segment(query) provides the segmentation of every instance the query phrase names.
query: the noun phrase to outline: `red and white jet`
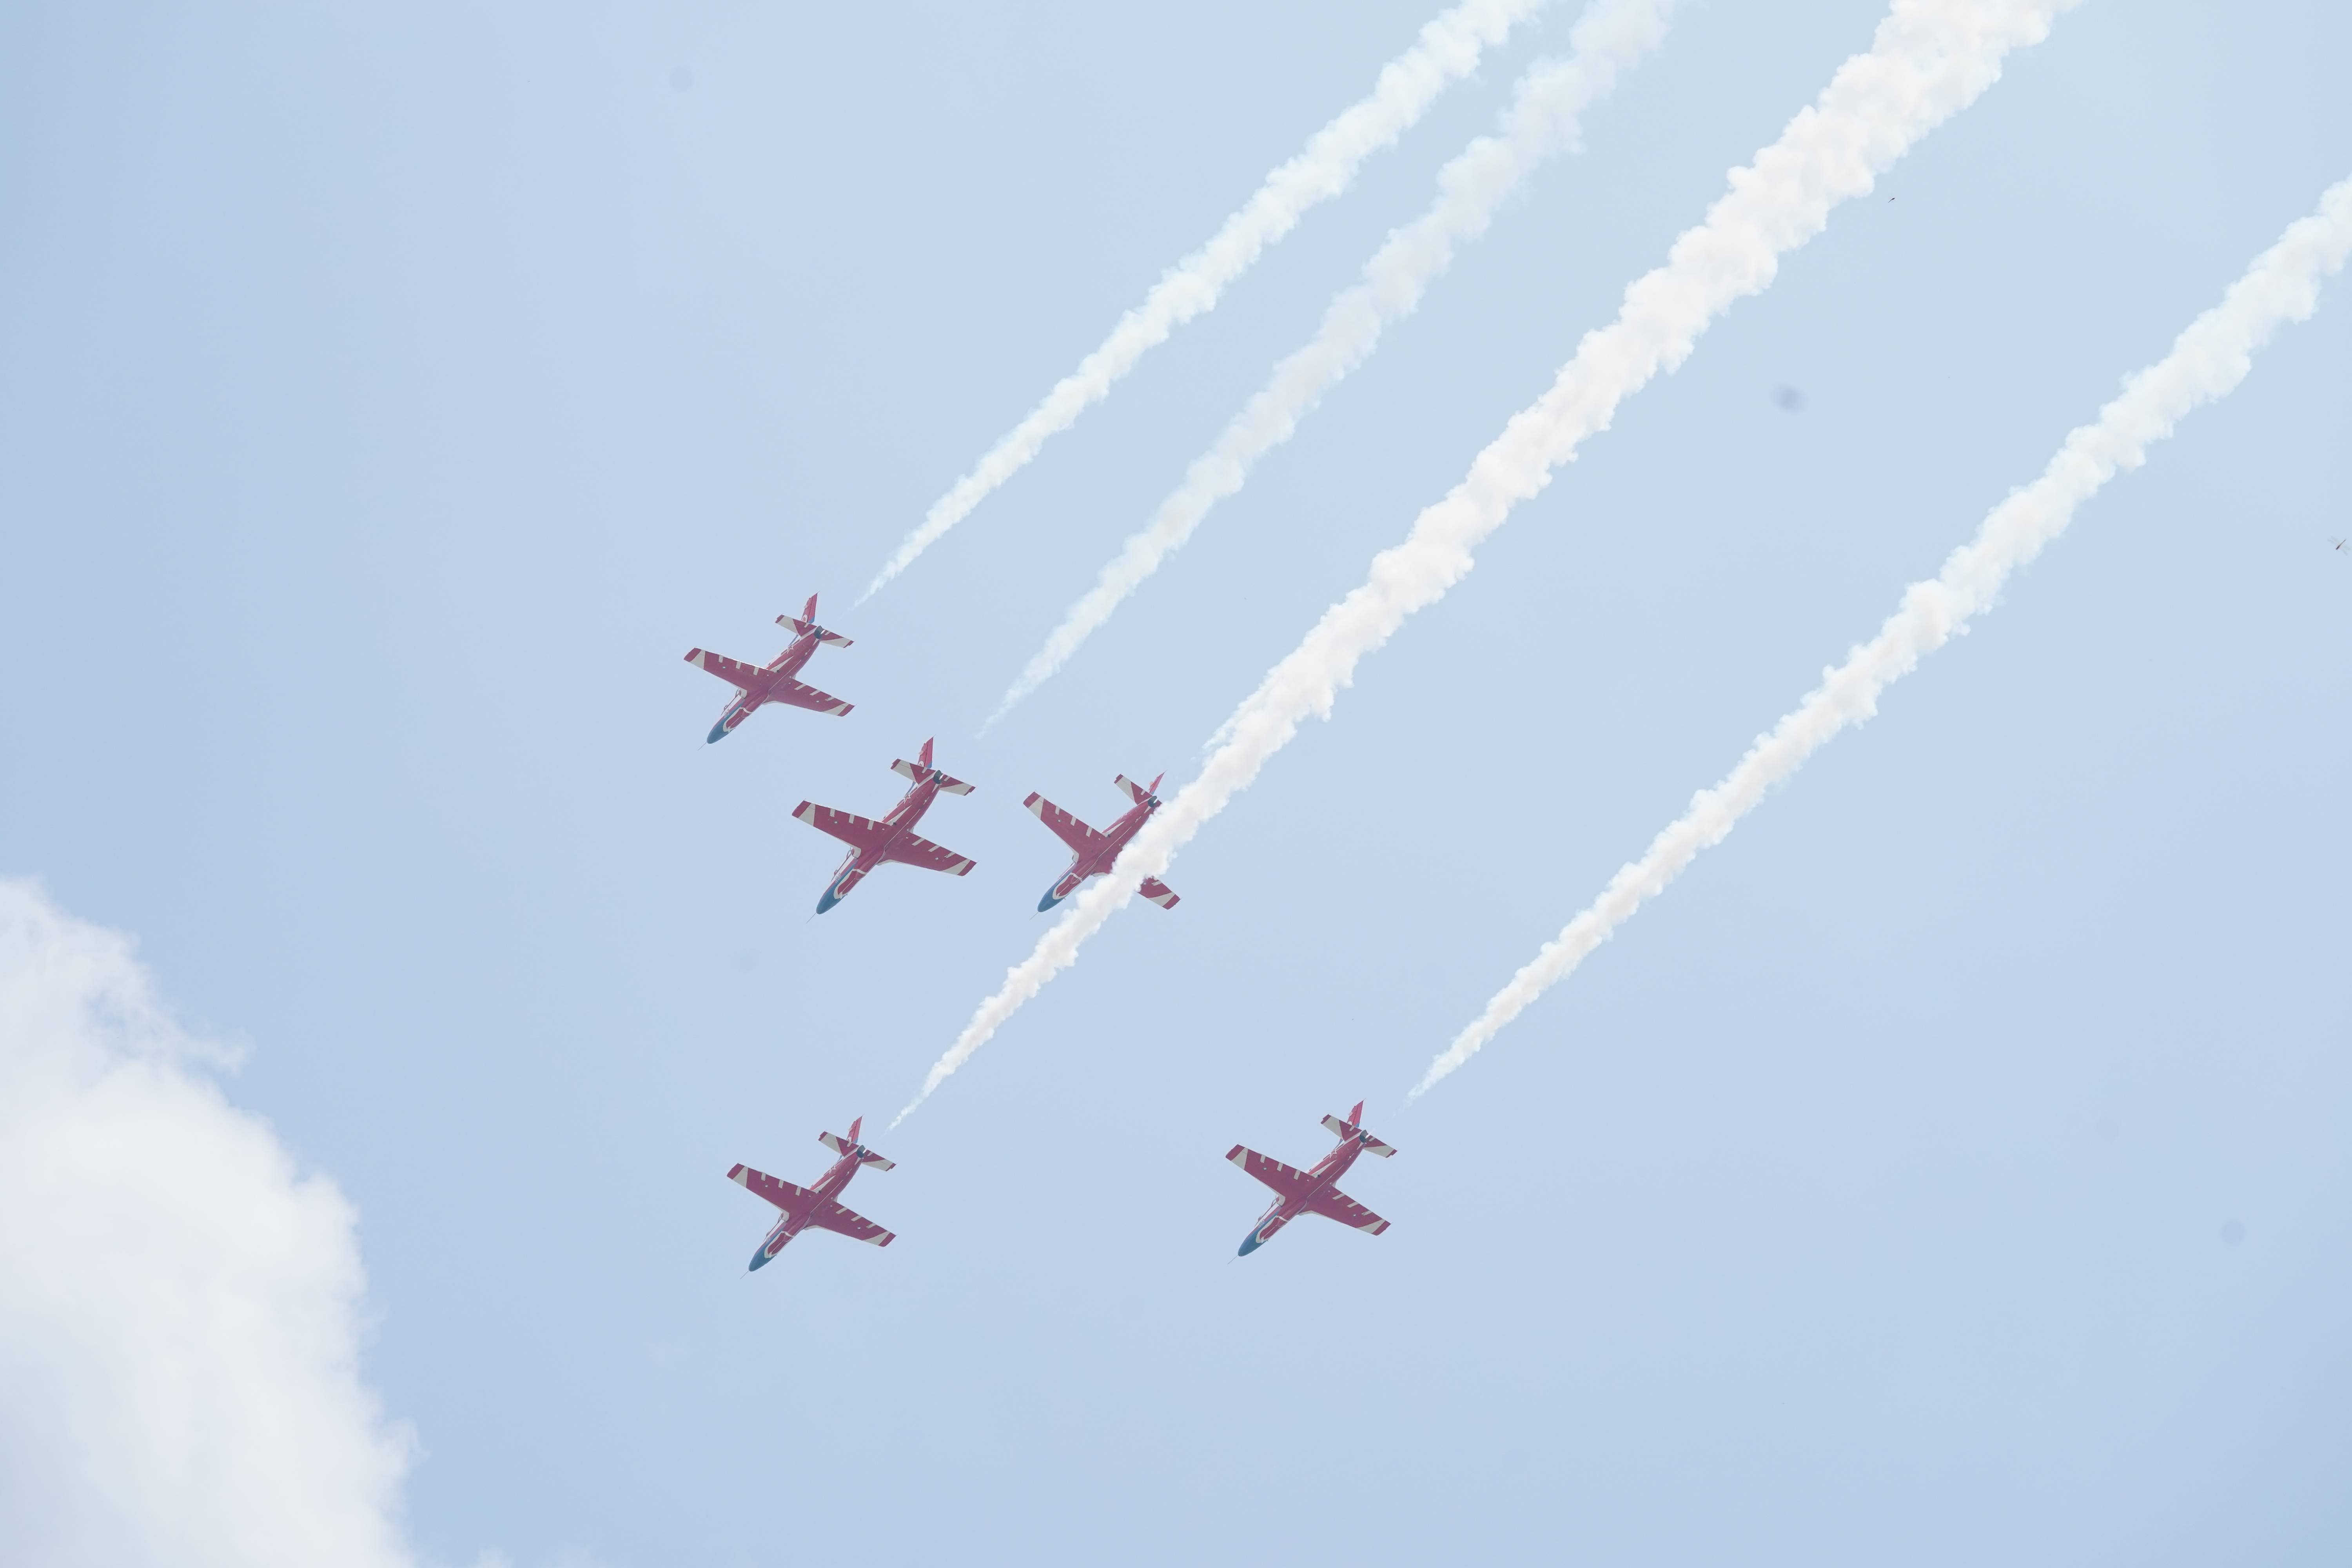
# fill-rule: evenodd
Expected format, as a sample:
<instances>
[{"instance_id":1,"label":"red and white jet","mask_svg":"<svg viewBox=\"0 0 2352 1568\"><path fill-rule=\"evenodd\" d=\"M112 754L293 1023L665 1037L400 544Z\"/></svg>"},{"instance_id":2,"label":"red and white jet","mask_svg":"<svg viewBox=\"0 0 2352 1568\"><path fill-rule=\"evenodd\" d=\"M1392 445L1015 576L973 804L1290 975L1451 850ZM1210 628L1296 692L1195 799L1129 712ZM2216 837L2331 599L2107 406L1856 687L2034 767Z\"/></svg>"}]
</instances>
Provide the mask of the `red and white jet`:
<instances>
[{"instance_id":1,"label":"red and white jet","mask_svg":"<svg viewBox=\"0 0 2352 1568\"><path fill-rule=\"evenodd\" d=\"M1043 895L1037 909L1046 911L1078 889L1088 879L1109 872L1129 842L1162 804L1156 795L1160 777L1145 787L1119 774L1113 783L1128 795L1133 805L1106 829L1099 832L1034 791L1023 804L1071 848L1075 857L1067 871ZM1180 897L1156 878L1145 878L1139 889L1141 897L1164 908L1174 908Z\"/></svg>"},{"instance_id":2,"label":"red and white jet","mask_svg":"<svg viewBox=\"0 0 2352 1568\"><path fill-rule=\"evenodd\" d=\"M895 861L960 876L967 875L975 862L912 832L939 793L969 795L974 787L933 767L933 741L927 738L915 763L895 759L891 770L914 781L905 795L880 822L803 801L792 814L798 819L852 846L817 905L819 914L831 909L879 865Z\"/></svg>"},{"instance_id":3,"label":"red and white jet","mask_svg":"<svg viewBox=\"0 0 2352 1568\"><path fill-rule=\"evenodd\" d=\"M1334 1116L1324 1117L1322 1124L1340 1140L1309 1172L1301 1172L1236 1143L1225 1158L1278 1194L1275 1202L1260 1218L1240 1246L1239 1255L1246 1257L1301 1214L1318 1214L1376 1236L1387 1230L1390 1223L1339 1191L1335 1184L1365 1151L1388 1158L1397 1151L1370 1135L1360 1124L1364 1103L1359 1101L1344 1121Z\"/></svg>"},{"instance_id":4,"label":"red and white jet","mask_svg":"<svg viewBox=\"0 0 2352 1568\"><path fill-rule=\"evenodd\" d=\"M887 1171L895 1164L857 1142L863 1118L853 1121L845 1139L823 1131L819 1141L839 1156L811 1189L798 1186L739 1163L730 1170L728 1177L783 1211L750 1261L753 1271L774 1258L792 1239L812 1226L886 1247L895 1236L835 1201L861 1167Z\"/></svg>"},{"instance_id":5,"label":"red and white jet","mask_svg":"<svg viewBox=\"0 0 2352 1568\"><path fill-rule=\"evenodd\" d=\"M848 648L853 643L815 623L817 595L812 595L801 616L778 616L777 623L796 632L795 641L765 667L756 667L697 647L686 654L686 661L732 684L737 692L706 738L713 744L737 728L750 714L769 702L780 702L836 716L848 714L853 705L795 679L819 645Z\"/></svg>"}]
</instances>

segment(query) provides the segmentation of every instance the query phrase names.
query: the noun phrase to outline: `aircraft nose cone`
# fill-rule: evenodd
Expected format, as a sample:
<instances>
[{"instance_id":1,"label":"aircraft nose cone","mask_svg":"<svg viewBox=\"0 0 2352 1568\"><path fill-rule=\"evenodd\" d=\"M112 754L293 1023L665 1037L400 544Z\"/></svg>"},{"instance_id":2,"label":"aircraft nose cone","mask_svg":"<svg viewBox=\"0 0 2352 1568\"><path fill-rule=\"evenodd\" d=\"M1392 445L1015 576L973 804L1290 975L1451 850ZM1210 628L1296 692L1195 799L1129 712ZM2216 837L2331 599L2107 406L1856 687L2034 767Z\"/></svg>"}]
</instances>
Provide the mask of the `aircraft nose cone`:
<instances>
[{"instance_id":1,"label":"aircraft nose cone","mask_svg":"<svg viewBox=\"0 0 2352 1568\"><path fill-rule=\"evenodd\" d=\"M1237 1256L1246 1257L1264 1244L1258 1231L1255 1228L1244 1239L1239 1248Z\"/></svg>"},{"instance_id":2,"label":"aircraft nose cone","mask_svg":"<svg viewBox=\"0 0 2352 1568\"><path fill-rule=\"evenodd\" d=\"M751 1271L756 1271L772 1260L766 1249L766 1245L764 1240L760 1248L756 1249L748 1268Z\"/></svg>"},{"instance_id":3,"label":"aircraft nose cone","mask_svg":"<svg viewBox=\"0 0 2352 1568\"><path fill-rule=\"evenodd\" d=\"M828 910L843 900L835 893L833 887L829 885L816 907L816 912L820 914Z\"/></svg>"},{"instance_id":4,"label":"aircraft nose cone","mask_svg":"<svg viewBox=\"0 0 2352 1568\"><path fill-rule=\"evenodd\" d=\"M1038 912L1044 912L1048 910L1062 901L1050 888L1037 904Z\"/></svg>"},{"instance_id":5,"label":"aircraft nose cone","mask_svg":"<svg viewBox=\"0 0 2352 1568\"><path fill-rule=\"evenodd\" d=\"M730 732L723 719L713 726L707 737L707 743L715 743L724 738Z\"/></svg>"}]
</instances>

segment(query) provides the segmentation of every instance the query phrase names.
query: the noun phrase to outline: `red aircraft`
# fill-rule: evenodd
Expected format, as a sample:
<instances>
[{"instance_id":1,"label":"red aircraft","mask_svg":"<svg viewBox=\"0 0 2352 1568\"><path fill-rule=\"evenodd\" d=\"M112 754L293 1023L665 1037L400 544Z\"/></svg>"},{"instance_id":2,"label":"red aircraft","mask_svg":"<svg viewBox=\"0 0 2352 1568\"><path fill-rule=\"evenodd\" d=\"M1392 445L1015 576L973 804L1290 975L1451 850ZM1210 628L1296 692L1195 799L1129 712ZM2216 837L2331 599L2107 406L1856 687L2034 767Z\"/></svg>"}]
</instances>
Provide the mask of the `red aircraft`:
<instances>
[{"instance_id":1,"label":"red aircraft","mask_svg":"<svg viewBox=\"0 0 2352 1568\"><path fill-rule=\"evenodd\" d=\"M933 767L933 741L927 738L915 763L895 760L891 770L914 781L905 795L880 822L803 801L792 815L852 847L820 900L816 911L824 913L844 899L864 878L884 863L896 861L959 876L967 875L975 862L912 832L940 792L968 795L974 787Z\"/></svg>"},{"instance_id":2,"label":"red aircraft","mask_svg":"<svg viewBox=\"0 0 2352 1568\"><path fill-rule=\"evenodd\" d=\"M1321 1123L1340 1140L1310 1171L1303 1173L1236 1143L1225 1158L1279 1194L1240 1245L1239 1254L1246 1257L1301 1214L1318 1214L1370 1234L1381 1234L1390 1223L1339 1192L1335 1184L1364 1151L1386 1157L1397 1151L1370 1135L1360 1124L1364 1103L1359 1101L1345 1121L1328 1115Z\"/></svg>"},{"instance_id":3,"label":"red aircraft","mask_svg":"<svg viewBox=\"0 0 2352 1568\"><path fill-rule=\"evenodd\" d=\"M1067 871L1045 892L1037 908L1047 911L1093 877L1109 872L1128 843L1163 803L1156 796L1160 777L1148 786L1139 785L1120 773L1114 782L1135 804L1106 830L1099 832L1034 791L1023 804L1071 848L1075 857ZM1139 889L1141 897L1164 908L1174 908L1180 897L1156 878L1145 878Z\"/></svg>"},{"instance_id":4,"label":"red aircraft","mask_svg":"<svg viewBox=\"0 0 2352 1568\"><path fill-rule=\"evenodd\" d=\"M857 1142L863 1117L852 1121L845 1139L823 1131L819 1141L839 1156L811 1189L801 1187L739 1163L730 1170L728 1177L782 1210L782 1216L769 1232L748 1266L754 1271L774 1258L792 1239L812 1226L886 1247L895 1236L835 1201L861 1166L887 1172L895 1163Z\"/></svg>"},{"instance_id":5,"label":"red aircraft","mask_svg":"<svg viewBox=\"0 0 2352 1568\"><path fill-rule=\"evenodd\" d=\"M734 685L737 692L706 738L712 744L735 730L751 713L768 702L781 702L835 716L846 715L854 706L794 679L820 644L847 648L853 640L836 635L814 622L818 596L812 595L801 616L778 616L776 623L792 628L797 635L794 641L766 667L756 667L698 648L691 649L685 660Z\"/></svg>"}]
</instances>

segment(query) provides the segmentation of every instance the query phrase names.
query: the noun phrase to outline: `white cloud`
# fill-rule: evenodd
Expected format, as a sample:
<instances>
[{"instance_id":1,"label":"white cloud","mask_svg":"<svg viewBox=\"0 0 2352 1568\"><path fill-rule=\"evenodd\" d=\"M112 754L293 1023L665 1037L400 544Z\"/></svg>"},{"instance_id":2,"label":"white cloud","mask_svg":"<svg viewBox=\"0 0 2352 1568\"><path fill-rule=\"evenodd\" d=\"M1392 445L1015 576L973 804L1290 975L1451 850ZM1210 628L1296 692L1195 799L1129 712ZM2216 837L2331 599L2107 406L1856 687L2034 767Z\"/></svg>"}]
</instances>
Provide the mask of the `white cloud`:
<instances>
[{"instance_id":1,"label":"white cloud","mask_svg":"<svg viewBox=\"0 0 2352 1568\"><path fill-rule=\"evenodd\" d=\"M363 1280L352 1205L325 1176L303 1174L264 1121L229 1104L205 1071L227 1055L184 1035L162 1008L124 937L63 916L34 885L0 879L0 1467L7 1502L0 1510L0 1560L17 1564L401 1565L412 1562L394 1521L411 1444L385 1417L358 1373Z\"/></svg>"}]
</instances>

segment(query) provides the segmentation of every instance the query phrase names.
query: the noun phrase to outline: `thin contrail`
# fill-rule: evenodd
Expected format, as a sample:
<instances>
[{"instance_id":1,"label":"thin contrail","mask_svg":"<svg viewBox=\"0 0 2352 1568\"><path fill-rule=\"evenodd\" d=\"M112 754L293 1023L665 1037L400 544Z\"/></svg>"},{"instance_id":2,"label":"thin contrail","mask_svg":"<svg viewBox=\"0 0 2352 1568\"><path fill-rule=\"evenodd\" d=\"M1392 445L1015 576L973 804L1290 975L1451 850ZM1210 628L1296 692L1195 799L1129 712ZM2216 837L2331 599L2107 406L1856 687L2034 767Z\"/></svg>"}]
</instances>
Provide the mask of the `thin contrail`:
<instances>
[{"instance_id":1,"label":"thin contrail","mask_svg":"<svg viewBox=\"0 0 2352 1568\"><path fill-rule=\"evenodd\" d=\"M1606 427L1619 404L1661 371L1679 366L1714 316L1770 283L1780 255L1819 233L1835 205L1863 193L1923 134L1972 101L1995 81L2009 50L2044 38L2053 14L2072 0L1897 0L1866 52L1846 60L1819 98L1749 164L1735 170L1704 223L1675 240L1668 262L1631 284L1615 321L1586 336L1552 386L1477 457L1465 480L1418 516L1406 541L1375 557L1368 581L1333 607L1227 721L1202 770L1134 838L1112 872L1086 891L977 1011L953 1046L933 1066L909 1113L1064 966L1145 877L1162 874L1178 849L1250 782L1310 712L1325 716L1361 658L1384 643L1412 613L1436 601L1474 565L1473 551L1520 501L1539 492L1586 437Z\"/></svg>"},{"instance_id":2,"label":"thin contrail","mask_svg":"<svg viewBox=\"0 0 2352 1568\"><path fill-rule=\"evenodd\" d=\"M1107 339L929 509L859 597L871 597L1038 454L1046 441L1070 426L1178 326L1215 307L1223 290L1250 268L1265 248L1285 237L1307 210L1345 192L1366 159L1395 142L1452 84L1473 72L1485 52L1549 0L1463 0L1424 26L1412 47L1383 68L1371 92L1321 128L1300 153L1271 172L1248 203L1233 214L1207 243L1167 271L1140 304L1126 312Z\"/></svg>"},{"instance_id":3,"label":"thin contrail","mask_svg":"<svg viewBox=\"0 0 2352 1568\"><path fill-rule=\"evenodd\" d=\"M1756 742L1723 782L1696 795L1685 815L1659 834L1640 861L1622 867L1598 899L1539 951L1433 1062L1412 1095L1416 1098L1456 1068L1581 961L1705 849L1721 841L1772 785L1785 779L1841 731L1873 717L1880 693L1992 605L2004 582L2066 528L2075 510L2121 468L2133 468L2194 408L2229 395L2251 370L2252 357L2282 325L2306 319L2316 306L2320 282L2341 268L2352 247L2352 179L2326 191L2315 215L2300 219L2210 309L2179 335L2168 356L2132 377L2095 423L2074 430L2039 479L1993 509L1970 542L1951 553L1937 577L1912 584L1874 640L1855 649L1794 710Z\"/></svg>"},{"instance_id":4,"label":"thin contrail","mask_svg":"<svg viewBox=\"0 0 2352 1568\"><path fill-rule=\"evenodd\" d=\"M1267 381L1188 469L1181 482L1100 574L1097 584L1073 605L1010 689L988 721L991 725L1052 676L1172 552L1181 549L1213 506L1241 489L1257 460L1286 441L1328 391L1373 354L1386 326L1416 310L1429 286L1450 266L1458 246L1483 236L1503 202L1555 152L1576 147L1581 113L1611 91L1620 76L1663 39L1675 0L1594 0L1571 33L1569 57L1539 63L1523 76L1496 133L1477 138L1439 173L1439 195L1417 220L1394 231L1362 269L1360 279L1331 300L1312 340L1276 364Z\"/></svg>"}]
</instances>

